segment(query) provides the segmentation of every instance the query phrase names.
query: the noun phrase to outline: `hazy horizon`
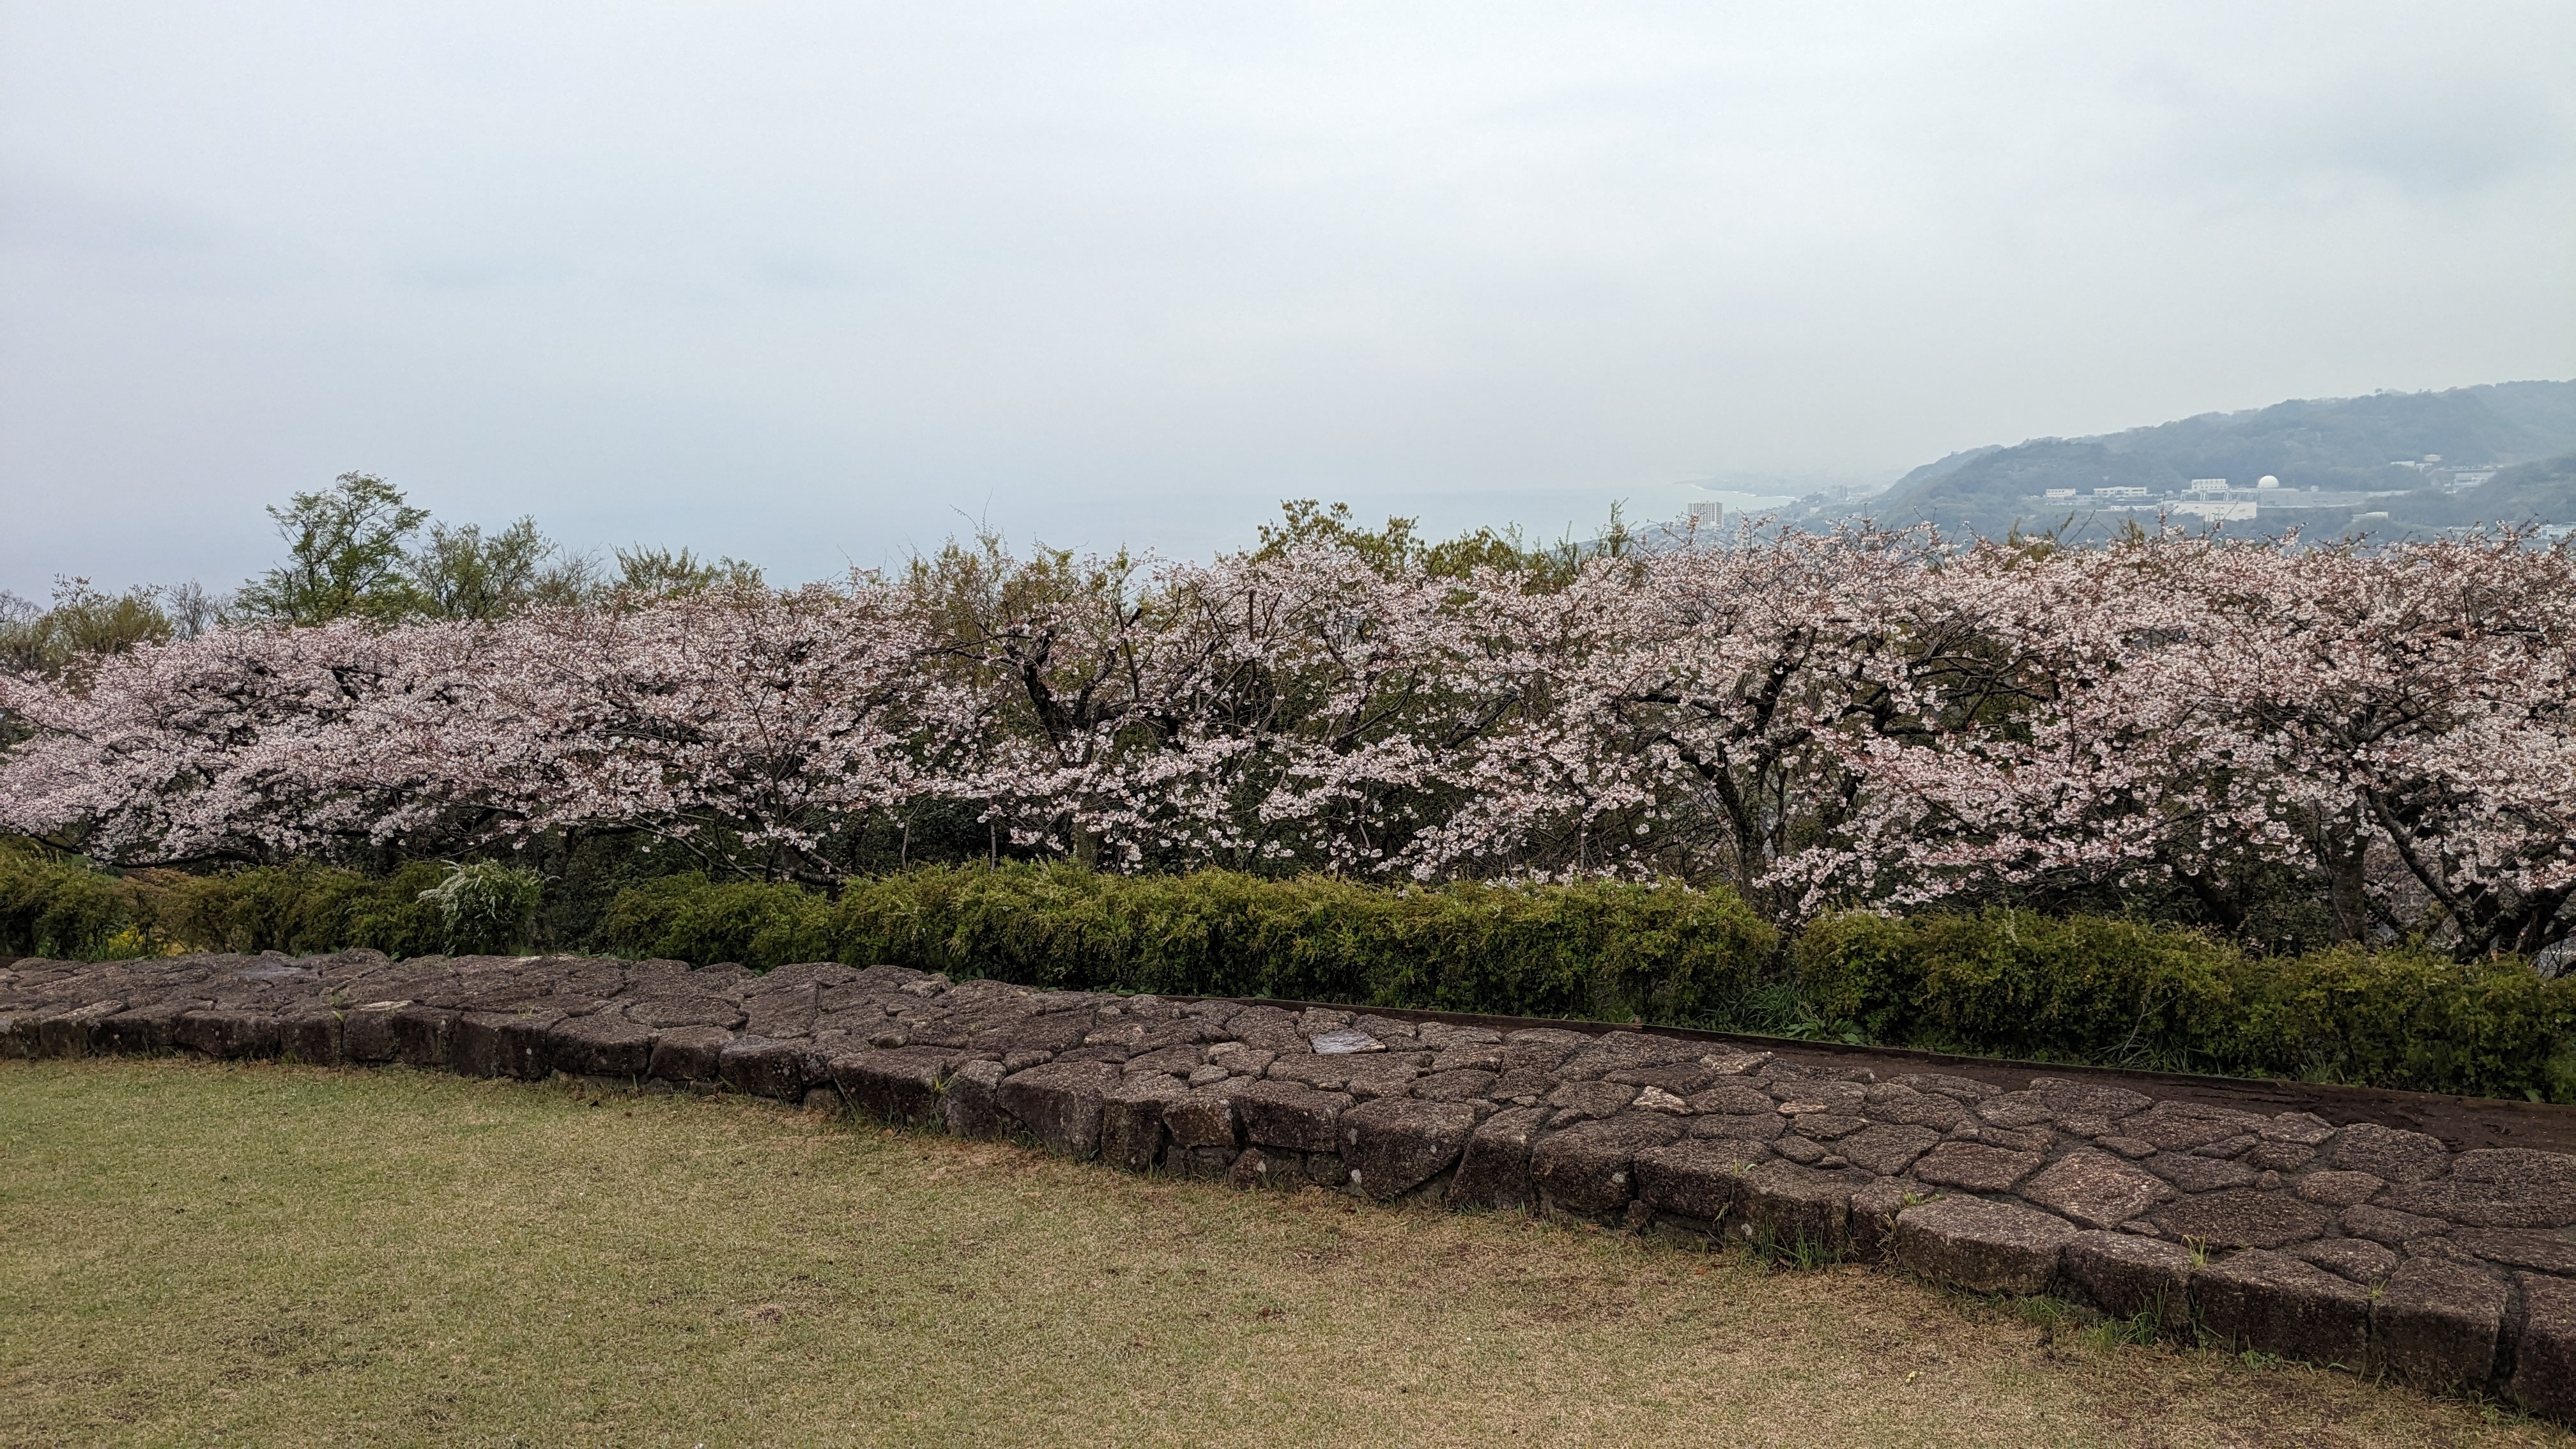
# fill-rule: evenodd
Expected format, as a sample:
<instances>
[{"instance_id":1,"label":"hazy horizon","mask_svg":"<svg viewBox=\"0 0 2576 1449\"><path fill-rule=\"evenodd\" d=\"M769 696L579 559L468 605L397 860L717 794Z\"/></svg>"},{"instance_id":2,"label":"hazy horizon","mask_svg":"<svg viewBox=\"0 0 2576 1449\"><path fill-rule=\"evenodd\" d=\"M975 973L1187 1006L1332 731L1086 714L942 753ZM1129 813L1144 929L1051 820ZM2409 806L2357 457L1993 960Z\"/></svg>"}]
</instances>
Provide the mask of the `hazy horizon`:
<instances>
[{"instance_id":1,"label":"hazy horizon","mask_svg":"<svg viewBox=\"0 0 2576 1449\"><path fill-rule=\"evenodd\" d=\"M55 574L230 586L275 555L263 507L355 469L384 475L446 519L498 523L523 512L579 551L643 542L740 555L796 580L884 562L987 519L1017 539L1195 555L1244 542L1284 497L1322 497L1447 533L1477 523L1589 529L1613 503L1668 517L1703 479L1739 489L1881 481L1965 447L2104 432L2288 400L2576 376L2576 11L2559 4L2174 6L2123 15L2050 6L1191 8L419 5L0 5L0 587L40 598Z\"/></svg>"}]
</instances>

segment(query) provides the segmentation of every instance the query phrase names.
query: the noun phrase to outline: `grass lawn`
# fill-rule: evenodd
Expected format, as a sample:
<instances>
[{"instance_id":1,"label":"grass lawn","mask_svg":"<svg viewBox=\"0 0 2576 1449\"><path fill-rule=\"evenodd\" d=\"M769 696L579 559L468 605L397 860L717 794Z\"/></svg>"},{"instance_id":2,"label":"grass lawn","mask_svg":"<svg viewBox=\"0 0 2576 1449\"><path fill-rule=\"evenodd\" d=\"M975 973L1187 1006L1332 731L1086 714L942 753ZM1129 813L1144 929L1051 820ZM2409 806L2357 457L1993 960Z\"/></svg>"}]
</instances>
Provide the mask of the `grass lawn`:
<instances>
[{"instance_id":1,"label":"grass lawn","mask_svg":"<svg viewBox=\"0 0 2576 1449\"><path fill-rule=\"evenodd\" d=\"M600 1443L1372 1443L1514 1442L2007 1444L2565 1443L2558 1431L2481 1406L2208 1352L2116 1345L2024 1307L1958 1297L1855 1268L1800 1273L1508 1218L1367 1209L1318 1192L1289 1197L1133 1177L1008 1146L884 1132L737 1100L613 1096L398 1071L337 1072L268 1065L95 1061L0 1063L0 1441Z\"/></svg>"}]
</instances>

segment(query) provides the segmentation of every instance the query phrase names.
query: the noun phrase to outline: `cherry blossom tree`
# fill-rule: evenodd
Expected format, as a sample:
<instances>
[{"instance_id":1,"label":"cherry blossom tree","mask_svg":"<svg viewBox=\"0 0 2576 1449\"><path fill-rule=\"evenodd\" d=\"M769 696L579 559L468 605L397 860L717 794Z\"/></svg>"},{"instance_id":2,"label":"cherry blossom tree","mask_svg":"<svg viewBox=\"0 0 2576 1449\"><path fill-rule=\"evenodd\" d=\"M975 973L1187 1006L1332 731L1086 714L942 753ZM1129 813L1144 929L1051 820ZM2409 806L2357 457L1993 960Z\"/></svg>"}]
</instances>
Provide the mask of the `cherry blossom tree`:
<instances>
[{"instance_id":1,"label":"cherry blossom tree","mask_svg":"<svg viewBox=\"0 0 2576 1449\"><path fill-rule=\"evenodd\" d=\"M1833 906L2176 897L2231 931L2292 881L2350 938L2419 932L2463 955L2539 952L2576 934L2576 554L2517 534L2363 549L2146 532L2091 550L2022 539L1951 544L1926 531L1669 539L1539 557L1493 537L1448 553L1315 514L1252 551L1197 563L958 545L896 577L778 591L747 577L473 621L361 621L219 629L0 683L0 828L126 863L398 857L483 850L571 832L641 835L714 871L829 883L858 868L860 836L935 809L979 820L991 854L1060 855L1124 871L1222 865L1415 880L1616 876L1730 883L1784 926Z\"/></svg>"}]
</instances>

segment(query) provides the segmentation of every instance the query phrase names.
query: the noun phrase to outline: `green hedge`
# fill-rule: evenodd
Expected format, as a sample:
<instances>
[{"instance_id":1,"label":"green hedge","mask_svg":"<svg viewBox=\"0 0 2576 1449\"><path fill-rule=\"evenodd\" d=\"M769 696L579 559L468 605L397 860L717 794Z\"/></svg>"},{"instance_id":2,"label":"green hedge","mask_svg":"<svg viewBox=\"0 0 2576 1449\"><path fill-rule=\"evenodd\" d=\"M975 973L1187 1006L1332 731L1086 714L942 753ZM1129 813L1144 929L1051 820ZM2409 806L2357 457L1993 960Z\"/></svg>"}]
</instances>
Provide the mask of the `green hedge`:
<instances>
[{"instance_id":1,"label":"green hedge","mask_svg":"<svg viewBox=\"0 0 2576 1449\"><path fill-rule=\"evenodd\" d=\"M835 902L792 888L673 877L622 893L607 915L603 945L621 954L768 966L805 959L892 963L1051 987L1280 997L1516 1015L1697 1020L1723 1013L1760 984L1777 936L1731 892L1601 882L1520 889L1464 884L1429 890L1394 890L1317 877L1276 880L1223 871L1129 878L1062 866L932 868L850 882Z\"/></svg>"},{"instance_id":2,"label":"green hedge","mask_svg":"<svg viewBox=\"0 0 2576 1449\"><path fill-rule=\"evenodd\" d=\"M77 861L51 856L32 848L0 845L0 954L94 959L147 954L153 903L136 883Z\"/></svg>"},{"instance_id":3,"label":"green hedge","mask_svg":"<svg viewBox=\"0 0 2576 1449\"><path fill-rule=\"evenodd\" d=\"M2254 957L2197 933L2098 917L2055 918L2001 910L1894 920L1857 913L1818 920L1801 935L1792 952L1801 992L1822 1023L1878 1043L1986 1054L2334 1081L2418 1090L2576 1101L2576 979L2543 980L2518 958L2464 964L2417 948L2368 951L2347 947L2289 957Z\"/></svg>"},{"instance_id":4,"label":"green hedge","mask_svg":"<svg viewBox=\"0 0 2576 1449\"><path fill-rule=\"evenodd\" d=\"M435 862L412 862L387 878L304 864L189 876L165 870L116 875L75 860L14 848L0 851L0 953L85 959L129 958L183 949L306 954L369 946L399 957L450 951L514 952L525 948L528 899L505 920L452 922L439 901L422 896L450 879L451 868Z\"/></svg>"},{"instance_id":5,"label":"green hedge","mask_svg":"<svg viewBox=\"0 0 2576 1449\"><path fill-rule=\"evenodd\" d=\"M435 862L413 862L387 877L370 877L353 871L308 865L259 868L193 878L175 889L163 909L163 923L171 938L199 948L249 953L270 950L306 955L367 946L397 956L432 954L448 950L445 922L437 905L420 897L448 877L448 868Z\"/></svg>"},{"instance_id":6,"label":"green hedge","mask_svg":"<svg viewBox=\"0 0 2576 1449\"><path fill-rule=\"evenodd\" d=\"M1280 881L1221 871L1142 878L1021 865L924 869L849 882L836 899L790 886L669 877L619 892L593 941L547 941L549 948L771 967L793 961L887 962L1048 987L1293 998L1537 1017L1581 1017L1800 1032L1971 1054L2343 1082L2466 1094L2576 1101L2576 979L2544 981L2518 959L2463 964L2421 949L2339 950L2260 958L2199 934L2116 919L1997 911L1892 919L1857 913L1818 919L1781 956L1776 935L1731 893L1628 884L1390 889L1316 877ZM181 948L308 953L368 945L395 955L520 948L515 941L461 941L427 892L448 877L447 867L418 862L384 879L306 865L190 877L152 872L122 877L28 848L0 848L0 953L110 957ZM533 892L533 878L491 867L499 886Z\"/></svg>"}]
</instances>

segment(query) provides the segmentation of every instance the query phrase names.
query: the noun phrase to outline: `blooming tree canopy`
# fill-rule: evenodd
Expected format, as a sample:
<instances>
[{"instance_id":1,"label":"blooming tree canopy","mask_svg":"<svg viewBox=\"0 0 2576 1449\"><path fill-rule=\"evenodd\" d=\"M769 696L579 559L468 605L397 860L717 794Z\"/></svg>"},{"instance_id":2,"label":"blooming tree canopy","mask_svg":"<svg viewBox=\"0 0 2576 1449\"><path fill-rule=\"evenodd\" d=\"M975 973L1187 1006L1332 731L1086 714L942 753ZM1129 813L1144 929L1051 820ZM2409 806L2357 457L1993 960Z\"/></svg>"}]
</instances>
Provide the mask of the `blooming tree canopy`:
<instances>
[{"instance_id":1,"label":"blooming tree canopy","mask_svg":"<svg viewBox=\"0 0 2576 1449\"><path fill-rule=\"evenodd\" d=\"M2576 553L2513 534L2373 549L2145 533L2096 550L1858 530L1535 557L1498 546L1442 555L1397 539L1310 530L1204 564L958 545L900 575L783 591L749 580L471 619L228 628L140 647L52 677L0 676L0 829L131 864L477 851L567 830L641 835L715 870L828 883L856 868L856 840L938 810L977 823L993 853L1065 855L1121 871L1215 864L1412 880L1618 876L1730 883L1785 925L1832 907L2179 893L2231 926L2279 879L2307 880L2344 937L2419 931L2463 954L2539 951L2576 933Z\"/></svg>"}]
</instances>

